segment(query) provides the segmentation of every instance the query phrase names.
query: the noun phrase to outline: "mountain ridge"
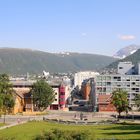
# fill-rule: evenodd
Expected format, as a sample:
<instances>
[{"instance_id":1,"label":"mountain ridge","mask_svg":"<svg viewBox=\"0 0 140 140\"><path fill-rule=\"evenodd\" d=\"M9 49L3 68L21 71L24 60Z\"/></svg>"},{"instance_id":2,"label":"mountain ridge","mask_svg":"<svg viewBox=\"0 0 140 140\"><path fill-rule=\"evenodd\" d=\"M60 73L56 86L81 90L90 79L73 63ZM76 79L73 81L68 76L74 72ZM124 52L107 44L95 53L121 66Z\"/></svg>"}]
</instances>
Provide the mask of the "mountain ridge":
<instances>
[{"instance_id":1,"label":"mountain ridge","mask_svg":"<svg viewBox=\"0 0 140 140\"><path fill-rule=\"evenodd\" d=\"M116 59L113 58L108 56L92 54L80 53L70 53L70 55L66 55L62 57L62 54L58 55L57 53L57 55L53 53L44 52L39 50L25 49L15 48L0 48L0 71L1 73L16 74L26 74L27 72L32 73L40 73L44 70L51 72L67 72L71 71L72 72L82 70L96 70L104 67L110 63L116 60Z\"/></svg>"}]
</instances>

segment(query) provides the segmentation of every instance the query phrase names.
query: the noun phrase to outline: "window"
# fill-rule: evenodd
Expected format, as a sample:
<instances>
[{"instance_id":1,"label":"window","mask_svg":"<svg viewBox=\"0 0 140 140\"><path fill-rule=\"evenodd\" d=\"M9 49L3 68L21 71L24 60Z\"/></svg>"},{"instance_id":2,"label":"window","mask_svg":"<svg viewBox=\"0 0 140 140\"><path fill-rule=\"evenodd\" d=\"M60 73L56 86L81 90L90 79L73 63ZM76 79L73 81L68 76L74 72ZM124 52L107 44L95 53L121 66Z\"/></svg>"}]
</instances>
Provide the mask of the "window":
<instances>
[{"instance_id":1,"label":"window","mask_svg":"<svg viewBox=\"0 0 140 140\"><path fill-rule=\"evenodd\" d=\"M65 92L62 92L59 94L64 95L65 95Z\"/></svg>"},{"instance_id":2,"label":"window","mask_svg":"<svg viewBox=\"0 0 140 140\"><path fill-rule=\"evenodd\" d=\"M64 102L66 100L64 98L60 98L59 100L60 102Z\"/></svg>"},{"instance_id":3,"label":"window","mask_svg":"<svg viewBox=\"0 0 140 140\"><path fill-rule=\"evenodd\" d=\"M119 67L119 69L123 69L123 67Z\"/></svg>"},{"instance_id":4,"label":"window","mask_svg":"<svg viewBox=\"0 0 140 140\"><path fill-rule=\"evenodd\" d=\"M111 84L111 82L107 82L107 86L110 86Z\"/></svg>"},{"instance_id":5,"label":"window","mask_svg":"<svg viewBox=\"0 0 140 140\"><path fill-rule=\"evenodd\" d=\"M132 85L135 85L135 82L132 82Z\"/></svg>"}]
</instances>

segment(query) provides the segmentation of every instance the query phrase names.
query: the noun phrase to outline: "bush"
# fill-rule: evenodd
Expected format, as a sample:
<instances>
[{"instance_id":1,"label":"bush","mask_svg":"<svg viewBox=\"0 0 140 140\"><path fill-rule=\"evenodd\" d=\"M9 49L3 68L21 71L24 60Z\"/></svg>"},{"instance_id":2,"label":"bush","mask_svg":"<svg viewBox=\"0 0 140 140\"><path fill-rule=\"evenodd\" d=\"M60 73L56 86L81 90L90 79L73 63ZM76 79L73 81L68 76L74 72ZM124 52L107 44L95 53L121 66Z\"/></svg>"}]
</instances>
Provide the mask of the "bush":
<instances>
[{"instance_id":1,"label":"bush","mask_svg":"<svg viewBox=\"0 0 140 140\"><path fill-rule=\"evenodd\" d=\"M90 133L86 132L78 131L77 132L73 131L64 131L57 129L53 130L52 130L48 132L45 132L38 136L36 136L35 140L93 140L95 139L90 137Z\"/></svg>"}]
</instances>

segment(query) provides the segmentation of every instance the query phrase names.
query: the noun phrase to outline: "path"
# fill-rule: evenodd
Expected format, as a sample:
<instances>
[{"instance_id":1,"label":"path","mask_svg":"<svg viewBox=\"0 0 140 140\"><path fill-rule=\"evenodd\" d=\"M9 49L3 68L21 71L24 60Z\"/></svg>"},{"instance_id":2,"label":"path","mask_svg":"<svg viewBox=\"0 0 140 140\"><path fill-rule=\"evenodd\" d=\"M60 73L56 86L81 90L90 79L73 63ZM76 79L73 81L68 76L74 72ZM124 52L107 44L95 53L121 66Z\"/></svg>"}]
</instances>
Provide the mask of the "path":
<instances>
[{"instance_id":1,"label":"path","mask_svg":"<svg viewBox=\"0 0 140 140\"><path fill-rule=\"evenodd\" d=\"M18 125L23 124L28 122L26 121L25 121L18 123L19 122L15 123L14 123L0 127L0 130L12 127Z\"/></svg>"}]
</instances>

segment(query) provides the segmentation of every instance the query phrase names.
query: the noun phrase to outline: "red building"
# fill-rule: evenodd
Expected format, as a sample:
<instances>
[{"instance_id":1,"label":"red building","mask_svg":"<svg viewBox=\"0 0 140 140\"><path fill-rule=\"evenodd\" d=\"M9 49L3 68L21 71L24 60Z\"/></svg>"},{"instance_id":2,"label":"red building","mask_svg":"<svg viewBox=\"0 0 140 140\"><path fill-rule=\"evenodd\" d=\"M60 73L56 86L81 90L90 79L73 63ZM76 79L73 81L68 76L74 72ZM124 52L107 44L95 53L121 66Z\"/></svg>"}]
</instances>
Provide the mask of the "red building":
<instances>
[{"instance_id":1,"label":"red building","mask_svg":"<svg viewBox=\"0 0 140 140\"><path fill-rule=\"evenodd\" d=\"M98 108L99 112L104 111L110 112L111 111L116 111L114 106L115 105L111 104L111 95L98 95Z\"/></svg>"},{"instance_id":2,"label":"red building","mask_svg":"<svg viewBox=\"0 0 140 140\"><path fill-rule=\"evenodd\" d=\"M65 89L64 85L61 85L59 89L59 101L60 109L63 109L65 106L65 102L66 104L65 99Z\"/></svg>"},{"instance_id":3,"label":"red building","mask_svg":"<svg viewBox=\"0 0 140 140\"><path fill-rule=\"evenodd\" d=\"M52 87L55 92L55 101L51 104L50 109L53 110L60 110L58 109L63 110L67 110L68 109L67 106L67 102L69 95L70 97L71 90L70 86L65 84L62 83L64 82L57 84L51 84Z\"/></svg>"}]
</instances>

